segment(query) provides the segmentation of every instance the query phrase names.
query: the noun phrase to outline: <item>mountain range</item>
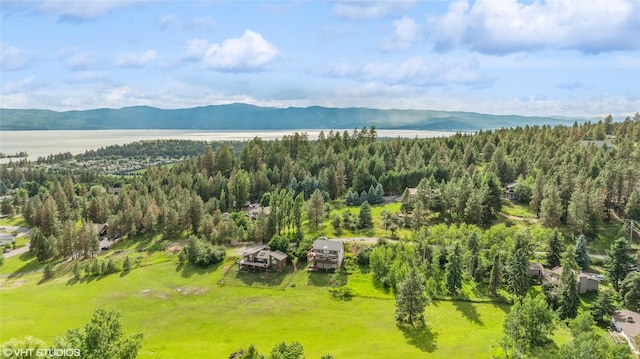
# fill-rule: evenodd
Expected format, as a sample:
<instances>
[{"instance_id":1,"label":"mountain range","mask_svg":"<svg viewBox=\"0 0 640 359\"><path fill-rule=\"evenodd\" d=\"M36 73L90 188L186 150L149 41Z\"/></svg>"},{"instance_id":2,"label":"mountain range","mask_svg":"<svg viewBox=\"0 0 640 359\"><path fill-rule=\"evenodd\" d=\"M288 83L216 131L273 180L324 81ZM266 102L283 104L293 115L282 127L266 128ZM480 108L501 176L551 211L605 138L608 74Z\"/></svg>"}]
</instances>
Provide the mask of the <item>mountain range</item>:
<instances>
[{"instance_id":1,"label":"mountain range","mask_svg":"<svg viewBox=\"0 0 640 359\"><path fill-rule=\"evenodd\" d=\"M23 130L92 130L115 129L182 129L205 130L267 130L290 129L350 129L374 126L380 129L406 129L427 130L470 131L530 125L572 125L574 121L583 122L589 118L545 117L535 117L512 115L493 115L468 112L437 111L431 110L386 110L366 108L332 108L316 106L302 108L298 107L280 108L238 104L215 105L181 109L162 109L144 106L127 107L119 109L100 109L58 112L49 110L29 109L0 109L0 131Z\"/></svg>"}]
</instances>

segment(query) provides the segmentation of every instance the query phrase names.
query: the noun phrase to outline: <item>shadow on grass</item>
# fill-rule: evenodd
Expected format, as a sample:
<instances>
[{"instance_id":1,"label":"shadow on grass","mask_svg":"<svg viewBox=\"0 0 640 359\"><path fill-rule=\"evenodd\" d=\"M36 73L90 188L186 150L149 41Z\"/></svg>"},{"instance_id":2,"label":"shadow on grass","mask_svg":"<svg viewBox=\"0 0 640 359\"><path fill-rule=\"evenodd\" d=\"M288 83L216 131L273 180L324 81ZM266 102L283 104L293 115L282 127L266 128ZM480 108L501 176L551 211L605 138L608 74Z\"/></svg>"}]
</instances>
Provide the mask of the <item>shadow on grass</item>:
<instances>
[{"instance_id":1,"label":"shadow on grass","mask_svg":"<svg viewBox=\"0 0 640 359\"><path fill-rule=\"evenodd\" d=\"M212 273L216 271L222 264L222 262L216 264L205 267L198 266L190 264L178 265L176 268L176 272L181 272L182 277L186 278L190 278L194 275L204 275Z\"/></svg>"},{"instance_id":2,"label":"shadow on grass","mask_svg":"<svg viewBox=\"0 0 640 359\"><path fill-rule=\"evenodd\" d=\"M7 278L14 278L40 270L44 268L44 264L39 263L37 259L33 253L29 252L24 253L19 255L20 261L24 263L23 265L12 273L8 274Z\"/></svg>"},{"instance_id":3,"label":"shadow on grass","mask_svg":"<svg viewBox=\"0 0 640 359\"><path fill-rule=\"evenodd\" d=\"M484 322L481 320L479 315L474 304L469 302L461 301L454 301L452 302L457 311L458 310L463 316L469 320L479 325L484 325Z\"/></svg>"},{"instance_id":4,"label":"shadow on grass","mask_svg":"<svg viewBox=\"0 0 640 359\"><path fill-rule=\"evenodd\" d=\"M249 286L259 286L276 287L281 286L286 278L294 273L295 269L289 265L281 272L268 272L262 271L240 270L235 266L229 270L226 279L240 282L244 285Z\"/></svg>"},{"instance_id":5,"label":"shadow on grass","mask_svg":"<svg viewBox=\"0 0 640 359\"><path fill-rule=\"evenodd\" d=\"M437 348L437 338L440 334L432 332L428 325L423 325L414 327L405 325L397 325L398 329L402 332L408 344L414 346L424 352L433 353Z\"/></svg>"},{"instance_id":6,"label":"shadow on grass","mask_svg":"<svg viewBox=\"0 0 640 359\"><path fill-rule=\"evenodd\" d=\"M347 284L348 274L339 272L338 273L331 271L326 272L322 271L317 272L309 272L307 284L310 286L323 287L335 287Z\"/></svg>"}]
</instances>

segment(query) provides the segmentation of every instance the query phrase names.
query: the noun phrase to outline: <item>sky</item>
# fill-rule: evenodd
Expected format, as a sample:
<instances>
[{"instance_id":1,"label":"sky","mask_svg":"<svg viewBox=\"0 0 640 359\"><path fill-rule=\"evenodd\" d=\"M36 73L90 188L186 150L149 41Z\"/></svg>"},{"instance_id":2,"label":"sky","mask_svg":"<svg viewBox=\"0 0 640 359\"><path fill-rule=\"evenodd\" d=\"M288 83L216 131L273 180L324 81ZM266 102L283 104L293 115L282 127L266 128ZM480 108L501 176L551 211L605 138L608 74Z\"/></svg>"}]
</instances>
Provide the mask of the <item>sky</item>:
<instances>
[{"instance_id":1,"label":"sky","mask_svg":"<svg viewBox=\"0 0 640 359\"><path fill-rule=\"evenodd\" d=\"M640 111L640 0L543 0L369 1L48 1L0 1L0 107L48 109L60 111L145 105L161 108L180 108L241 102L263 106L286 107L321 106L443 110L533 116L603 117L611 113L617 121Z\"/></svg>"}]
</instances>

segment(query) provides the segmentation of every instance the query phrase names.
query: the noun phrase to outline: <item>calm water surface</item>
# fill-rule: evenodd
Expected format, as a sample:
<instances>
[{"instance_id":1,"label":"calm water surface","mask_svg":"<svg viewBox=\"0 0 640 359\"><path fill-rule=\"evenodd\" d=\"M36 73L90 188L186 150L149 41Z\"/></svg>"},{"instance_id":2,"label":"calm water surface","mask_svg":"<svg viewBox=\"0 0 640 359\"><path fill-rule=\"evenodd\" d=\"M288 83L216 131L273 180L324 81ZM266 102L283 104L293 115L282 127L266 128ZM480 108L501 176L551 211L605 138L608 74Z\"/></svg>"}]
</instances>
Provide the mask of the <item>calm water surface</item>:
<instances>
[{"instance_id":1,"label":"calm water surface","mask_svg":"<svg viewBox=\"0 0 640 359\"><path fill-rule=\"evenodd\" d=\"M0 152L7 154L14 154L25 150L29 155L29 159L34 160L39 157L68 152L75 154L83 153L87 150L114 145L121 145L142 140L169 139L202 140L206 141L221 140L250 140L257 136L266 139L271 140L298 132L306 132L310 139L316 139L321 130L316 129L301 130L247 131L215 131L171 130L75 130L47 131L0 131ZM428 138L450 136L455 132L404 130L377 130L378 137ZM0 163L7 163L10 159L0 159ZM333 130L341 133L345 130ZM349 134L353 134L353 130L348 130ZM324 130L326 135L330 130Z\"/></svg>"}]
</instances>

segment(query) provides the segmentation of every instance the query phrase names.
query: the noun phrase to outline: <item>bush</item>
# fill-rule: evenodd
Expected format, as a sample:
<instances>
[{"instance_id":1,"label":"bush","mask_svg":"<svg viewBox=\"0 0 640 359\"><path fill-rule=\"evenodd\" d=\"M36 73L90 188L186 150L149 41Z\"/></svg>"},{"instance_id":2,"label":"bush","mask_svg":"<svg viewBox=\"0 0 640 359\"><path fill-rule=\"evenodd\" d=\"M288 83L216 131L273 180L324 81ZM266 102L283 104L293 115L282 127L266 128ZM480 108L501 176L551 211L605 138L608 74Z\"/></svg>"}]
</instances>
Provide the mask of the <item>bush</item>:
<instances>
[{"instance_id":1,"label":"bush","mask_svg":"<svg viewBox=\"0 0 640 359\"><path fill-rule=\"evenodd\" d=\"M54 267L50 264L47 264L44 269L43 274L43 278L44 280L48 280L53 278L55 274L53 268Z\"/></svg>"},{"instance_id":2,"label":"bush","mask_svg":"<svg viewBox=\"0 0 640 359\"><path fill-rule=\"evenodd\" d=\"M206 266L220 262L226 257L226 250L224 246L215 246L208 242L206 242L194 236L190 236L186 244L183 249L184 258L181 253L181 261L185 258L189 263L201 266Z\"/></svg>"},{"instance_id":3,"label":"bush","mask_svg":"<svg viewBox=\"0 0 640 359\"><path fill-rule=\"evenodd\" d=\"M370 254L372 250L372 246L366 245L362 245L364 246L359 246L356 256L358 265L367 266L369 265L369 260Z\"/></svg>"},{"instance_id":4,"label":"bush","mask_svg":"<svg viewBox=\"0 0 640 359\"><path fill-rule=\"evenodd\" d=\"M347 301L351 299L354 295L353 291L350 287L344 286L345 287L331 288L330 287L330 291L334 299Z\"/></svg>"}]
</instances>

